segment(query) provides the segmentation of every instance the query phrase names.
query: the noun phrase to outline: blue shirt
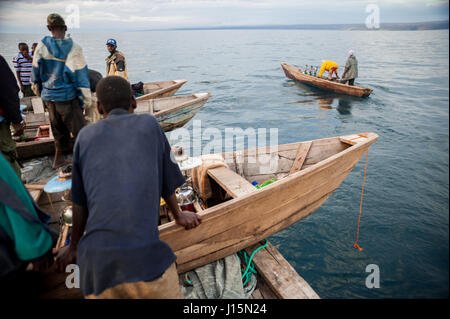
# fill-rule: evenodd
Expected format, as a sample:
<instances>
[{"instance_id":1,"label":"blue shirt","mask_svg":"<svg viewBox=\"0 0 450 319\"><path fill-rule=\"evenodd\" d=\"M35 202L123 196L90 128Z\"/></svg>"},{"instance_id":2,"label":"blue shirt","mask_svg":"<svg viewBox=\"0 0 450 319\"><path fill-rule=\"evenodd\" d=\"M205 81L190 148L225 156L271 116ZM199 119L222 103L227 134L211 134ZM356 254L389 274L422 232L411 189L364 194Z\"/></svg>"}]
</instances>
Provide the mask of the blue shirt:
<instances>
[{"instance_id":1,"label":"blue shirt","mask_svg":"<svg viewBox=\"0 0 450 319\"><path fill-rule=\"evenodd\" d=\"M152 281L160 277L177 258L168 245L159 239L158 223L161 196L167 198L180 186L185 182L177 164L171 161L171 148L163 131L155 117L149 114L130 114L122 109L114 109L106 119L83 128L78 135L74 148L72 179L72 202L88 208L88 217L84 234L79 243L77 253L77 262L80 268L81 288L85 295L102 293L104 289L128 282Z\"/></svg>"}]
</instances>

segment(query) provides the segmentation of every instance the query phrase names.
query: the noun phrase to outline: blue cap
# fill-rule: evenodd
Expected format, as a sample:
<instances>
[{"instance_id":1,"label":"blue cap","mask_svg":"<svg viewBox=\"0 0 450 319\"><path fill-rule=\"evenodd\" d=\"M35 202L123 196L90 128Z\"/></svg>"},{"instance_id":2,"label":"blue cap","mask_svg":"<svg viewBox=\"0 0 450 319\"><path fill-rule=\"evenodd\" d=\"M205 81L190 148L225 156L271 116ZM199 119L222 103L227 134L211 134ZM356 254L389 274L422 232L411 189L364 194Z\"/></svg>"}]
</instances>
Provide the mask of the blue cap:
<instances>
[{"instance_id":1,"label":"blue cap","mask_svg":"<svg viewBox=\"0 0 450 319\"><path fill-rule=\"evenodd\" d=\"M116 46L117 46L117 44L116 40L112 39L108 39L106 43L106 45L110 44Z\"/></svg>"}]
</instances>

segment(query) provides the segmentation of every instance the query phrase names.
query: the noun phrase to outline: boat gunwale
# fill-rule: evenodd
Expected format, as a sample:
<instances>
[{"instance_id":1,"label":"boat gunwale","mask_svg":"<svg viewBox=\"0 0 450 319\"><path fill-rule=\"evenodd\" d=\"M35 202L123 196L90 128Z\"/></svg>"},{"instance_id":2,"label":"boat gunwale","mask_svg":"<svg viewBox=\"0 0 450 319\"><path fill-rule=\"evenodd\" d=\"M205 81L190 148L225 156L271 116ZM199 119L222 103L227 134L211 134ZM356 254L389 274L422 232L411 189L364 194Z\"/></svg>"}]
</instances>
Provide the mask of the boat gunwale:
<instances>
[{"instance_id":1,"label":"boat gunwale","mask_svg":"<svg viewBox=\"0 0 450 319\"><path fill-rule=\"evenodd\" d=\"M172 90L180 88L183 85L187 82L187 79L180 79L182 80L163 81L155 82L158 83L168 82L173 83L165 88L158 89L153 92L142 95L143 96L136 97L136 101L142 101L152 99L160 95L171 91ZM143 84L151 83L153 82L151 82L147 82Z\"/></svg>"},{"instance_id":2,"label":"boat gunwale","mask_svg":"<svg viewBox=\"0 0 450 319\"><path fill-rule=\"evenodd\" d=\"M352 145L345 149L302 170L296 172L281 179L275 183L269 185L254 192L238 197L208 208L199 213L203 219L207 218L208 219L216 217L218 215L223 213L223 209L230 210L239 208L239 206L246 205L246 200L253 196L253 201L257 201L275 188L286 187L305 176L318 172L325 168L337 159L346 155L351 152L355 152L362 148L367 148L379 138L378 134L370 132L367 141L362 142ZM159 227L160 236L166 236L173 232L183 230L184 228L172 221ZM314 140L311 142L318 141L324 141L328 140L339 139L340 135L336 137ZM281 144L284 146L293 145L291 146L312 141L310 141L306 141L288 144ZM231 154L236 152L227 152Z\"/></svg>"},{"instance_id":3,"label":"boat gunwale","mask_svg":"<svg viewBox=\"0 0 450 319\"><path fill-rule=\"evenodd\" d=\"M206 102L210 97L210 93L193 93L195 94L177 96L167 97L156 99L157 100L153 101L157 103L164 100L165 99L174 99L184 97L193 97L193 99L185 102L173 108L168 108L168 109L156 112L153 114L155 117L159 117L168 114L173 113L190 106L198 103L204 101ZM203 96L196 96L199 94L207 94ZM142 114L147 112L138 112L140 113L135 113L138 114Z\"/></svg>"}]
</instances>

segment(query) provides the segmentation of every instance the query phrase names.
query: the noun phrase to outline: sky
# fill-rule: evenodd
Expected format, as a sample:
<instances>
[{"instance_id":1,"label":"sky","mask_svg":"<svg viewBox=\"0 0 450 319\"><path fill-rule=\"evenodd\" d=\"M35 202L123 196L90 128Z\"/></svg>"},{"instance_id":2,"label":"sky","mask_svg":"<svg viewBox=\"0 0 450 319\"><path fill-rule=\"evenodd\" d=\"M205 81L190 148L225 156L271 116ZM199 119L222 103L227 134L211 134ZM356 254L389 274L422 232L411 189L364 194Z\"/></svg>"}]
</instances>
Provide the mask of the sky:
<instances>
[{"instance_id":1,"label":"sky","mask_svg":"<svg viewBox=\"0 0 450 319\"><path fill-rule=\"evenodd\" d=\"M46 18L49 13L55 12L61 14L69 25L69 29L76 29L80 32L105 31L126 31L156 29L209 27L236 26L311 24L364 24L368 16L374 13L373 9L366 11L366 9L375 7L381 23L404 23L448 20L449 0L342 0L338 1L334 0L71 0L67 1L33 0L0 0L0 33L39 33L46 32Z\"/></svg>"}]
</instances>

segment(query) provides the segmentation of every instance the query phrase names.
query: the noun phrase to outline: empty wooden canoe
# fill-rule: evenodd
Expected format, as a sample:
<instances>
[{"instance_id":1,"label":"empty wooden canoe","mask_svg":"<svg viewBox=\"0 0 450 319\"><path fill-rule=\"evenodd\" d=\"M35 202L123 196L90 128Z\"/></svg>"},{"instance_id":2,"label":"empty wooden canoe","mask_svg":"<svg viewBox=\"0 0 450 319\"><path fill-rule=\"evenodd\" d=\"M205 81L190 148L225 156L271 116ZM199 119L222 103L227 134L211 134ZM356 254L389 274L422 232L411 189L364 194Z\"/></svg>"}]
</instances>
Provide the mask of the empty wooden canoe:
<instances>
[{"instance_id":1,"label":"empty wooden canoe","mask_svg":"<svg viewBox=\"0 0 450 319\"><path fill-rule=\"evenodd\" d=\"M337 137L290 144L280 145L273 150L267 148L256 150L221 154L225 158L230 159L229 168L220 168L207 171L211 181L230 195L234 194L232 199L206 209L201 213L203 217L201 225L188 231L173 222L160 226L160 238L169 244L177 256L177 266L180 272L184 272L239 251L292 225L318 209L341 183L371 145L379 136L374 133L367 133L359 139L347 140ZM256 181L260 183L275 177L278 181L258 190L250 183ZM273 158L265 164L260 164L258 158ZM254 154L259 154L256 159Z\"/></svg>"},{"instance_id":2,"label":"empty wooden canoe","mask_svg":"<svg viewBox=\"0 0 450 319\"><path fill-rule=\"evenodd\" d=\"M149 113L154 115L158 120L165 132L170 131L183 126L193 118L203 106L210 97L210 93L198 93L195 94L170 97L137 101L137 107L134 113Z\"/></svg>"},{"instance_id":3,"label":"empty wooden canoe","mask_svg":"<svg viewBox=\"0 0 450 319\"><path fill-rule=\"evenodd\" d=\"M181 80L166 81L154 82L150 82L144 83L144 95L136 98L138 100L145 100L164 97L169 97L174 95L179 88L187 82L187 80L183 79Z\"/></svg>"},{"instance_id":4,"label":"empty wooden canoe","mask_svg":"<svg viewBox=\"0 0 450 319\"><path fill-rule=\"evenodd\" d=\"M291 79L319 88L337 93L345 94L354 96L363 97L367 97L372 93L372 89L361 87L362 86L344 84L329 80L325 77L319 78L318 77L305 74L303 74L303 70L294 66L284 63L280 63L283 69L286 76Z\"/></svg>"}]
</instances>

